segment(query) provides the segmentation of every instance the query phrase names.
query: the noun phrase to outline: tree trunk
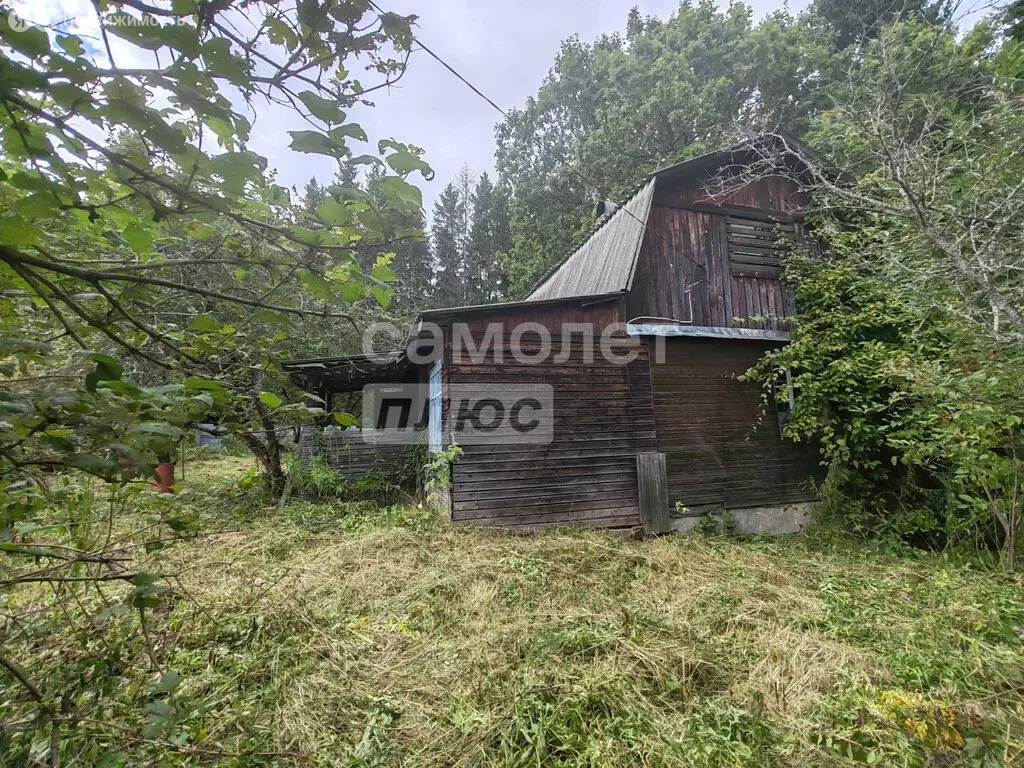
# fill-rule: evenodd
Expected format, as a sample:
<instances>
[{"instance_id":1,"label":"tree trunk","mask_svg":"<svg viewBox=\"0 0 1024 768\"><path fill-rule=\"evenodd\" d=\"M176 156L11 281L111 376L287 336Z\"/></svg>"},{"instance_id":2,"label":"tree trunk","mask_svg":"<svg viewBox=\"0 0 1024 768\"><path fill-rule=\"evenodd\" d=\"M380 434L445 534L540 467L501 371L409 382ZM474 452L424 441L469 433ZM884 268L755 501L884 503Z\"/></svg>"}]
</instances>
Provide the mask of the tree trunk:
<instances>
[{"instance_id":1,"label":"tree trunk","mask_svg":"<svg viewBox=\"0 0 1024 768\"><path fill-rule=\"evenodd\" d=\"M280 446L276 439L276 433L272 436L269 445L256 433L242 433L240 438L256 457L262 479L270 491L275 491L279 490L284 479L284 474L281 463L281 453Z\"/></svg>"},{"instance_id":2,"label":"tree trunk","mask_svg":"<svg viewBox=\"0 0 1024 768\"><path fill-rule=\"evenodd\" d=\"M1004 526L1005 538L1004 537L1002 555L1004 570L1011 571L1016 568L1017 560L1017 543L1019 532L1019 513L1015 513L1011 511Z\"/></svg>"},{"instance_id":3,"label":"tree trunk","mask_svg":"<svg viewBox=\"0 0 1024 768\"><path fill-rule=\"evenodd\" d=\"M263 376L262 371L253 374L254 406L258 416L262 430L245 431L240 437L257 458L262 479L270 491L277 492L282 488L284 477L281 460L281 446L278 439L277 426L269 409L260 399Z\"/></svg>"}]
</instances>

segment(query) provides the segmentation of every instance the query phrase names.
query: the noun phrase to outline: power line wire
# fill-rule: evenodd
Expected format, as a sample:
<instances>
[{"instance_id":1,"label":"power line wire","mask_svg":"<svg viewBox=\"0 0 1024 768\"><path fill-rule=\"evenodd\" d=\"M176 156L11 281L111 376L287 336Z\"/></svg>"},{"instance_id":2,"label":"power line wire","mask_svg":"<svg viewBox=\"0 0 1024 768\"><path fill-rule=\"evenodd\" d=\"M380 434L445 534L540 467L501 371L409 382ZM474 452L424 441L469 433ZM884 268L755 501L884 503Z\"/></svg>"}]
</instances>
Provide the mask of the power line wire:
<instances>
[{"instance_id":1,"label":"power line wire","mask_svg":"<svg viewBox=\"0 0 1024 768\"><path fill-rule=\"evenodd\" d=\"M478 96L498 112L506 119L510 119L510 114L473 84L440 56L410 32L411 39L423 50ZM577 169L571 165L569 160L555 154L541 143L535 143L541 152L549 155L588 186L595 190L602 199L611 199L611 195L606 195L600 186L586 177ZM626 204L613 200L619 210L627 214L646 230L647 222L642 220L626 207ZM653 229L655 235L661 239L663 243L674 252L674 248L657 229ZM707 267L686 254L682 254L703 270L706 278L707 272ZM368 0L369 5L380 15L385 12L372 0Z\"/></svg>"},{"instance_id":2,"label":"power line wire","mask_svg":"<svg viewBox=\"0 0 1024 768\"><path fill-rule=\"evenodd\" d=\"M413 36L413 39L419 47L427 53L475 93L506 118L510 117L509 113L497 104L470 82L432 50L424 44L417 38Z\"/></svg>"},{"instance_id":3,"label":"power line wire","mask_svg":"<svg viewBox=\"0 0 1024 768\"><path fill-rule=\"evenodd\" d=\"M411 39L423 50L478 96L486 102L506 119L510 118L510 113L500 106L472 83L452 66L414 35L410 34ZM559 156L555 156L553 152L539 143L538 148L543 152L554 158L568 170L579 178L583 183L592 188L606 200L611 196L605 196L600 186L586 177L569 163L569 161ZM623 210L642 225L646 224L617 201L613 201ZM378 14L386 13L372 0L368 0L370 6L375 9Z\"/></svg>"}]
</instances>

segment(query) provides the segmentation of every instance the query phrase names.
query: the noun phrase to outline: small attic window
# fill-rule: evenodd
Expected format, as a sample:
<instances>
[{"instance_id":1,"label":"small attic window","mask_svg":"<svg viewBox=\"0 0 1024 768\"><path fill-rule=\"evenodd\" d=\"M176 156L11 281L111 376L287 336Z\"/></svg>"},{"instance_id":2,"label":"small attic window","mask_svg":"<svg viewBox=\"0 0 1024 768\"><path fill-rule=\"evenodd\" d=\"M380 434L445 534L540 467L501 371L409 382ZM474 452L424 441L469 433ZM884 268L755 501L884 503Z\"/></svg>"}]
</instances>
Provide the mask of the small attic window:
<instances>
[{"instance_id":1,"label":"small attic window","mask_svg":"<svg viewBox=\"0 0 1024 768\"><path fill-rule=\"evenodd\" d=\"M796 243L796 231L794 223L781 220L773 220L768 217L754 218L731 215L727 217L728 247L731 267L733 276L749 277L778 278L781 274L781 261L788 243Z\"/></svg>"}]
</instances>

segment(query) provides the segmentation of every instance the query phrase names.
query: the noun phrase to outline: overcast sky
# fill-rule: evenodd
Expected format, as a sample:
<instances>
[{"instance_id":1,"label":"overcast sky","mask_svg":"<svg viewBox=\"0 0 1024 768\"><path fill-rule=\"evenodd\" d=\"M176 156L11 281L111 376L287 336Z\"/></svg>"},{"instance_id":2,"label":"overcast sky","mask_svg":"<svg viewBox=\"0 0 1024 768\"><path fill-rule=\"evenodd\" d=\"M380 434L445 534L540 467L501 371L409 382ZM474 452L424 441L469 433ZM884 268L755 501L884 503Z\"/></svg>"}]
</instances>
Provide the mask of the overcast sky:
<instances>
[{"instance_id":1,"label":"overcast sky","mask_svg":"<svg viewBox=\"0 0 1024 768\"><path fill-rule=\"evenodd\" d=\"M419 16L415 35L505 110L519 105L537 90L553 62L561 41L575 33L588 42L601 33L624 30L629 9L637 4L642 14L667 18L679 4L676 0L383 0L379 2L386 9ZM464 163L476 173L493 170L494 127L501 115L424 52L414 51L407 74L394 89L374 94L375 108L358 107L350 112L349 119L361 123L371 139L371 147L353 146L355 155L374 150L377 139L393 138L423 147L436 175L432 183L412 178L424 191L424 203L428 217L435 197ZM332 164L324 157L290 152L287 131L310 127L283 108L258 105L251 148L269 158L270 166L277 169L279 181L301 189L311 175L326 183L335 173ZM39 23L64 22L60 29L82 35L87 48L95 48L101 57L92 0L14 0L15 9L27 20ZM147 53L128 48L113 38L115 57L119 66L153 66ZM757 17L783 6L782 0L752 0ZM793 0L787 4L791 11L801 10L809 0Z\"/></svg>"},{"instance_id":2,"label":"overcast sky","mask_svg":"<svg viewBox=\"0 0 1024 768\"><path fill-rule=\"evenodd\" d=\"M400 13L419 15L415 35L503 109L519 106L538 89L551 66L562 40L576 33L587 42L605 32L624 31L629 8L638 5L642 14L668 18L679 4L678 0L520 0L513 2L494 0L390 0L385 7ZM421 146L436 173L434 181L421 184L428 216L434 199L465 162L476 172L493 171L494 127L502 116L423 51L414 52L407 74L391 92L376 99L376 107L352 114L366 129L371 138L389 136ZM315 162L300 162L282 172L282 180L300 185L310 174L326 180L333 171L320 172ZM780 0L754 0L752 4L758 17L784 5ZM807 0L788 2L789 10L798 11L808 4Z\"/></svg>"}]
</instances>

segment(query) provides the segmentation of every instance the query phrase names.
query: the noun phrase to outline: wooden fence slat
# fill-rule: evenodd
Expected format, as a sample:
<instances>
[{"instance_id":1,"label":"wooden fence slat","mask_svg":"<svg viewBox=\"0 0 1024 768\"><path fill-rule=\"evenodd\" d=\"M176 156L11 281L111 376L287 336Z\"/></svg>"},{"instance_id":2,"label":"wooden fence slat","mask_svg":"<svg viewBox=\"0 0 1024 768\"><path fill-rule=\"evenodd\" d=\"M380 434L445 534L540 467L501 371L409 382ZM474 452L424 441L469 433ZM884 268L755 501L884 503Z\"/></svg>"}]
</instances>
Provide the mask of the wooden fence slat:
<instances>
[{"instance_id":1,"label":"wooden fence slat","mask_svg":"<svg viewBox=\"0 0 1024 768\"><path fill-rule=\"evenodd\" d=\"M667 475L665 453L640 453L636 455L638 495L641 521L645 532L657 534L670 531Z\"/></svg>"}]
</instances>

